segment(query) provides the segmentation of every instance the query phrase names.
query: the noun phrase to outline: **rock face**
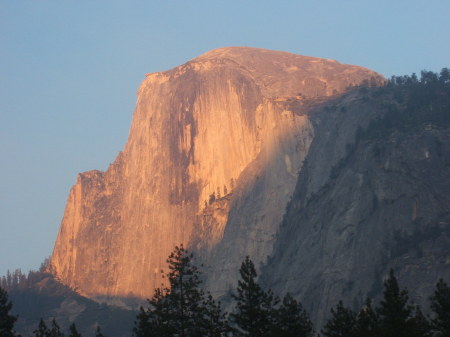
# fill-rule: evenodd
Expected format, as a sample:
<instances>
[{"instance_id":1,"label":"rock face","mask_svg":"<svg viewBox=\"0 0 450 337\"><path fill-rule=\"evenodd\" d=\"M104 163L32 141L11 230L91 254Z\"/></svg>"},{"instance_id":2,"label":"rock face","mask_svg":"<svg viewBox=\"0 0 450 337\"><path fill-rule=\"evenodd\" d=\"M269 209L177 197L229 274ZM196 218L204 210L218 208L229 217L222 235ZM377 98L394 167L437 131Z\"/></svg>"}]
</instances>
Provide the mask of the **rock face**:
<instances>
[{"instance_id":1,"label":"rock face","mask_svg":"<svg viewBox=\"0 0 450 337\"><path fill-rule=\"evenodd\" d=\"M160 271L166 269L165 260L174 247L180 244L197 251L206 268L207 286L218 294L226 292L235 275L224 273L224 269L237 271L244 256L249 254L257 264L264 263L272 251L275 237L287 204L293 193L298 174L315 134L314 126L307 112L320 100L341 93L347 88L365 81L382 82L382 77L369 70L328 60L258 49L237 47L214 50L171 70L147 75L138 92L138 99L127 145L106 172L92 171L79 174L76 185L72 188L51 260L51 272L63 283L89 297L101 300L124 297L149 297L162 282Z\"/></svg>"},{"instance_id":2,"label":"rock face","mask_svg":"<svg viewBox=\"0 0 450 337\"><path fill-rule=\"evenodd\" d=\"M349 306L359 310L368 296L378 302L382 294L383 279L393 268L401 286L408 288L411 299L425 310L429 308L429 299L439 278L450 279L450 127L444 123L415 123L392 129L381 136L378 129L372 128L374 136L364 138L368 131L362 131L375 116L382 116L396 102L383 93L372 98L353 92L336 101L328 102L330 109L321 109L311 118L316 132L311 144L294 193L277 236L272 254L262 272L262 283L280 293L290 293L301 300L319 327L329 316L329 310L341 299ZM401 111L409 103L398 104ZM448 113L450 105L441 108ZM361 135L355 136L359 125ZM430 103L425 107L431 111Z\"/></svg>"}]
</instances>

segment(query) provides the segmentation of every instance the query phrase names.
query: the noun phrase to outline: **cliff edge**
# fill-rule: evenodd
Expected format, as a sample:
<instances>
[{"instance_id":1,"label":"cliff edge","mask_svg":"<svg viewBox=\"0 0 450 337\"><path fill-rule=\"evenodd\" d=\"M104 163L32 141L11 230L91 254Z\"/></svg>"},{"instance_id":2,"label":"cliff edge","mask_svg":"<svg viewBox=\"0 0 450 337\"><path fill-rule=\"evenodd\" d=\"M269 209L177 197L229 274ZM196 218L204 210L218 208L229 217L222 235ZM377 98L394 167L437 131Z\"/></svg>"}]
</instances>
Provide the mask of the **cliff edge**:
<instances>
[{"instance_id":1,"label":"cliff edge","mask_svg":"<svg viewBox=\"0 0 450 337\"><path fill-rule=\"evenodd\" d=\"M220 271L214 269L212 261L223 261L226 268L237 270L243 257L250 254L257 264L264 262L273 249L273 241L287 204L293 193L297 176L315 133L307 112L318 100L338 95L350 87L369 81L375 84L384 82L380 75L364 68L341 64L335 61L253 48L234 47L213 50L169 71L148 74L138 90L138 98L127 143L124 149L105 172L95 171L80 173L70 192L61 226L51 259L51 272L62 282L83 295L100 300L128 297L148 298L163 281L160 271L166 268L165 260L176 244L199 251L199 258L204 261L211 280L217 280L216 289L226 289L231 279L219 275ZM213 209L219 200L223 200L220 212Z\"/></svg>"}]
</instances>

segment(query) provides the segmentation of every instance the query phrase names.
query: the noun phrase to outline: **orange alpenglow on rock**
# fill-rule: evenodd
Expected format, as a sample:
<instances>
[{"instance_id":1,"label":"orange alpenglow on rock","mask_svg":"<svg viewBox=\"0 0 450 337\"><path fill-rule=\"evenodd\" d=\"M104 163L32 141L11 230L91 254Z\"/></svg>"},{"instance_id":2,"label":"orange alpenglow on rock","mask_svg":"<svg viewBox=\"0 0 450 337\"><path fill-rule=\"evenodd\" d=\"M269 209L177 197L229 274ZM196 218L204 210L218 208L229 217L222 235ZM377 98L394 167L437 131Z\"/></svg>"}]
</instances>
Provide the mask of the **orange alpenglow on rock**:
<instances>
[{"instance_id":1,"label":"orange alpenglow on rock","mask_svg":"<svg viewBox=\"0 0 450 337\"><path fill-rule=\"evenodd\" d=\"M197 251L208 271L208 255L221 253L214 250L216 246L228 247L222 268L238 270L243 256L250 255L256 264L263 262L271 251L275 234L294 189L297 177L314 135L313 125L305 112L307 107L323 98L342 93L349 87L370 80L381 83L385 80L378 74L360 67L341 64L335 61L255 48L231 47L213 50L169 71L148 74L138 90L138 99L127 144L111 166L105 172L91 171L79 174L77 182L70 191L64 216L51 259L50 269L57 278L83 295L100 300L127 297L147 298L164 282L160 272L166 268L166 258L176 245L182 244L189 249ZM223 242L231 217L238 239L234 242ZM224 278L219 281L218 289L224 289L228 281Z\"/></svg>"}]
</instances>

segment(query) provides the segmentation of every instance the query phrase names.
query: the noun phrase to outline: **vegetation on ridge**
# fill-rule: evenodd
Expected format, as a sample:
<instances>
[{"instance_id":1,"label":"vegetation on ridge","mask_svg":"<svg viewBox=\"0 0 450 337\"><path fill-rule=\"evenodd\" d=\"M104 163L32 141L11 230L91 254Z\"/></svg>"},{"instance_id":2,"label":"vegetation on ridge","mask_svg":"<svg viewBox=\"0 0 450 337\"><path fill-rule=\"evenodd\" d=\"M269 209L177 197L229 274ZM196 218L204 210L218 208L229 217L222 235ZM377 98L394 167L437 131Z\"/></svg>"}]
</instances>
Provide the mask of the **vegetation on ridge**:
<instances>
[{"instance_id":1,"label":"vegetation on ridge","mask_svg":"<svg viewBox=\"0 0 450 337\"><path fill-rule=\"evenodd\" d=\"M372 99L377 100L381 95L388 94L392 96L391 102L384 102L386 113L371 122L366 130L359 130L357 139L371 139L388 136L391 131L398 130L409 130L418 126L427 125L437 127L450 126L450 70L444 67L439 74L427 71L422 71L420 79L414 74L410 76L393 76L384 87L373 88ZM368 94L367 88L360 88L363 94Z\"/></svg>"}]
</instances>

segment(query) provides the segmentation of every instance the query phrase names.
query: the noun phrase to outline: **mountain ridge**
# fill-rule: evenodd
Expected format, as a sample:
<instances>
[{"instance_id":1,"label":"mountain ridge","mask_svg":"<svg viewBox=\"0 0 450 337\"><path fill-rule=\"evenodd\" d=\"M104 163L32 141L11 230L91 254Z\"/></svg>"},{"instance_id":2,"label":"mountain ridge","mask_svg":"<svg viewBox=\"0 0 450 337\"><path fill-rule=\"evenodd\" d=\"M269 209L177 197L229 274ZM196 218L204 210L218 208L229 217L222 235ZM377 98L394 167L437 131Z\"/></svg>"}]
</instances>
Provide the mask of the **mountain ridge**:
<instances>
[{"instance_id":1,"label":"mountain ridge","mask_svg":"<svg viewBox=\"0 0 450 337\"><path fill-rule=\"evenodd\" d=\"M315 129L307 112L317 105L316 100L337 96L348 88L366 82L381 84L385 81L379 74L366 69L321 59L249 48L224 48L199 57L171 70L148 75L139 88L137 103L127 144L106 172L92 171L79 174L77 182L70 192L64 216L50 263L50 270L57 279L86 296L101 301L122 297L148 297L163 281L159 271L166 269L165 260L175 245L183 244L189 249L194 242L200 258L209 268L213 261L224 261L229 269L238 270L243 255L251 255L257 265L263 263L271 252L278 226L295 186L296 179L315 133ZM202 215L211 200L225 194L230 193L229 210L204 222ZM217 270L211 272L209 280L217 279L223 289L232 281ZM228 61L230 54L246 66ZM212 241L202 242L200 236Z\"/></svg>"},{"instance_id":2,"label":"mountain ridge","mask_svg":"<svg viewBox=\"0 0 450 337\"><path fill-rule=\"evenodd\" d=\"M448 81L427 81L419 82L408 77L397 86L391 84L382 88L358 89L359 100L355 102L344 101L321 112L329 117L321 119L321 133L313 141L295 191L283 220L273 253L261 274L265 284L278 292L290 291L293 295L301 299L318 324L322 324L327 316L329 308L343 299L352 307L360 307L368 296L377 302L381 296L383 279L393 268L401 283L407 287L414 302L425 308L428 300L423 294L429 293L440 278L446 279L450 277L448 265L450 211L448 207L450 181L448 173L450 144L450 122L448 113L450 106ZM343 130L342 125L351 125L338 117L350 118L363 117L363 122L353 128L346 141L338 141L339 134L333 134L333 129ZM325 156L330 153L338 153L335 158ZM330 110L339 111L339 114L330 114Z\"/></svg>"}]
</instances>

